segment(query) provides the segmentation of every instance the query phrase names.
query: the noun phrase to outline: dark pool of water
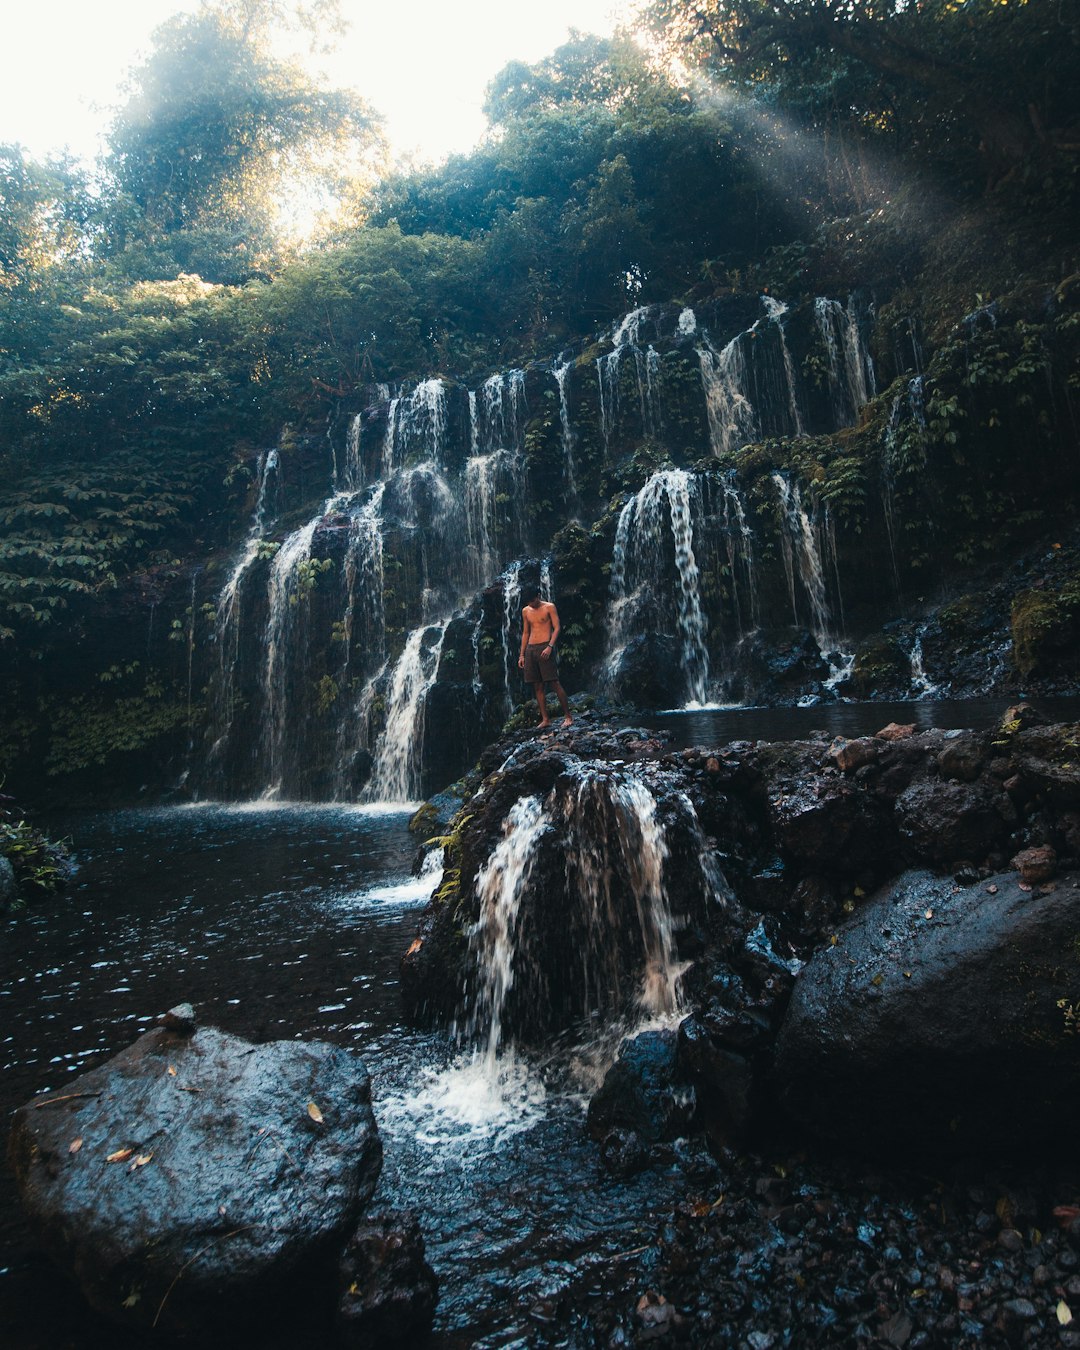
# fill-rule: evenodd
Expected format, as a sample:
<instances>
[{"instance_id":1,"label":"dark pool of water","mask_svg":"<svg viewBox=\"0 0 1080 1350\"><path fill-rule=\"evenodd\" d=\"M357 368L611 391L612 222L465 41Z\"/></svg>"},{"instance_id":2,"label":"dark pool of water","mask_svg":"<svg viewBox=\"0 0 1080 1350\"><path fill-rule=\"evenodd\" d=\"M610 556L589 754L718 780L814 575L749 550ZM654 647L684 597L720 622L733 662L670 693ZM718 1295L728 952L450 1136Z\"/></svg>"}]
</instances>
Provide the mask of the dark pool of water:
<instances>
[{"instance_id":1,"label":"dark pool of water","mask_svg":"<svg viewBox=\"0 0 1080 1350\"><path fill-rule=\"evenodd\" d=\"M705 708L641 714L641 724L670 732L676 749L688 746L720 746L734 740L788 740L801 738L819 730L848 737L871 735L889 723L914 724L921 730L933 727L983 729L996 725L1008 707L1019 700L1002 696L960 700L929 699L903 702L824 702L809 706ZM1053 721L1074 721L1080 719L1080 697L1032 699L1032 705Z\"/></svg>"},{"instance_id":2,"label":"dark pool of water","mask_svg":"<svg viewBox=\"0 0 1080 1350\"><path fill-rule=\"evenodd\" d=\"M417 1209L441 1287L437 1343L446 1347L539 1344L548 1309L570 1283L607 1288L618 1273L622 1251L638 1248L655 1226L651 1215L683 1188L676 1168L618 1184L601 1175L596 1149L583 1135L583 1096L572 1088L567 1062L543 1066L510 1060L496 1083L443 1035L400 1026L397 968L431 884L410 877L416 842L406 832L407 813L304 806L254 810L213 807L113 812L50 822L71 839L81 866L68 897L6 923L0 959L3 1070L0 1103L6 1121L17 1105L43 1089L62 1091L73 1076L122 1049L170 1005L189 999L202 1020L251 1039L322 1038L359 1050L372 1072L374 1105L386 1152L376 1206ZM43 1261L30 1252L9 1176L0 1192L0 1320L8 1329L2 1344L23 1349L104 1346L113 1335L88 1319Z\"/></svg>"}]
</instances>

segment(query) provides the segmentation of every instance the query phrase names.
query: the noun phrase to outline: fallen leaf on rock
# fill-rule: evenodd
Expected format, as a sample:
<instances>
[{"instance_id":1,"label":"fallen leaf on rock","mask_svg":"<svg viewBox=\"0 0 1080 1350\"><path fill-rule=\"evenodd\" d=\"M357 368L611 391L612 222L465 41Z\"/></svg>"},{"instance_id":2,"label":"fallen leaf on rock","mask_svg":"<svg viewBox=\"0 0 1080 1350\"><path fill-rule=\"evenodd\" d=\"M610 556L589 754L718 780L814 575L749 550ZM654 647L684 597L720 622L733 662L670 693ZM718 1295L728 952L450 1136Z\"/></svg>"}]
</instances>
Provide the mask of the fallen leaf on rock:
<instances>
[{"instance_id":1,"label":"fallen leaf on rock","mask_svg":"<svg viewBox=\"0 0 1080 1350\"><path fill-rule=\"evenodd\" d=\"M1022 882L1019 885L1019 891L1026 893L1030 893L1032 890L1032 885Z\"/></svg>"},{"instance_id":2,"label":"fallen leaf on rock","mask_svg":"<svg viewBox=\"0 0 1080 1350\"><path fill-rule=\"evenodd\" d=\"M1077 1218L1080 1217L1080 1206L1072 1205L1062 1205L1054 1208L1052 1212L1061 1227L1066 1228Z\"/></svg>"},{"instance_id":3,"label":"fallen leaf on rock","mask_svg":"<svg viewBox=\"0 0 1080 1350\"><path fill-rule=\"evenodd\" d=\"M132 1289L131 1293L122 1302L122 1306L126 1308L134 1308L141 1298L141 1292L137 1289Z\"/></svg>"},{"instance_id":4,"label":"fallen leaf on rock","mask_svg":"<svg viewBox=\"0 0 1080 1350\"><path fill-rule=\"evenodd\" d=\"M167 1074L172 1077L177 1077L177 1068L173 1065L169 1065L167 1070Z\"/></svg>"},{"instance_id":5,"label":"fallen leaf on rock","mask_svg":"<svg viewBox=\"0 0 1080 1350\"><path fill-rule=\"evenodd\" d=\"M309 1102L307 1108L307 1112L310 1118L316 1123L321 1125L325 1123L323 1115L318 1106L313 1102Z\"/></svg>"},{"instance_id":6,"label":"fallen leaf on rock","mask_svg":"<svg viewBox=\"0 0 1080 1350\"><path fill-rule=\"evenodd\" d=\"M137 1156L130 1166L129 1171L133 1171L143 1167L152 1160L153 1152Z\"/></svg>"},{"instance_id":7,"label":"fallen leaf on rock","mask_svg":"<svg viewBox=\"0 0 1080 1350\"><path fill-rule=\"evenodd\" d=\"M905 970L903 973L904 978L908 979L912 978L912 972L909 970Z\"/></svg>"},{"instance_id":8,"label":"fallen leaf on rock","mask_svg":"<svg viewBox=\"0 0 1080 1350\"><path fill-rule=\"evenodd\" d=\"M998 893L998 888L996 884L992 884L986 887L986 892L992 895Z\"/></svg>"},{"instance_id":9,"label":"fallen leaf on rock","mask_svg":"<svg viewBox=\"0 0 1080 1350\"><path fill-rule=\"evenodd\" d=\"M831 945L835 946L838 942L838 935L835 934L831 935L829 940Z\"/></svg>"},{"instance_id":10,"label":"fallen leaf on rock","mask_svg":"<svg viewBox=\"0 0 1080 1350\"><path fill-rule=\"evenodd\" d=\"M83 1142L82 1137L78 1137L71 1142L68 1150L69 1154L75 1154L81 1149Z\"/></svg>"},{"instance_id":11,"label":"fallen leaf on rock","mask_svg":"<svg viewBox=\"0 0 1080 1350\"><path fill-rule=\"evenodd\" d=\"M914 1325L911 1318L902 1311L895 1314L879 1327L879 1335L893 1346L904 1347L911 1336Z\"/></svg>"},{"instance_id":12,"label":"fallen leaf on rock","mask_svg":"<svg viewBox=\"0 0 1080 1350\"><path fill-rule=\"evenodd\" d=\"M1057 1319L1060 1325L1064 1326L1069 1324L1073 1320L1073 1316L1069 1307L1064 1300L1060 1300L1057 1305L1056 1310Z\"/></svg>"},{"instance_id":13,"label":"fallen leaf on rock","mask_svg":"<svg viewBox=\"0 0 1080 1350\"><path fill-rule=\"evenodd\" d=\"M407 952L406 956L412 955L416 952L420 950L423 944L423 939L419 938L414 939Z\"/></svg>"},{"instance_id":14,"label":"fallen leaf on rock","mask_svg":"<svg viewBox=\"0 0 1080 1350\"><path fill-rule=\"evenodd\" d=\"M879 973L872 977L871 984L879 988L884 982L884 976Z\"/></svg>"},{"instance_id":15,"label":"fallen leaf on rock","mask_svg":"<svg viewBox=\"0 0 1080 1350\"><path fill-rule=\"evenodd\" d=\"M132 1157L134 1150L131 1148L127 1148L116 1151L108 1156L106 1160L111 1163L123 1162Z\"/></svg>"},{"instance_id":16,"label":"fallen leaf on rock","mask_svg":"<svg viewBox=\"0 0 1080 1350\"><path fill-rule=\"evenodd\" d=\"M932 919L934 915L934 911L932 908L928 908L925 912L925 919Z\"/></svg>"}]
</instances>

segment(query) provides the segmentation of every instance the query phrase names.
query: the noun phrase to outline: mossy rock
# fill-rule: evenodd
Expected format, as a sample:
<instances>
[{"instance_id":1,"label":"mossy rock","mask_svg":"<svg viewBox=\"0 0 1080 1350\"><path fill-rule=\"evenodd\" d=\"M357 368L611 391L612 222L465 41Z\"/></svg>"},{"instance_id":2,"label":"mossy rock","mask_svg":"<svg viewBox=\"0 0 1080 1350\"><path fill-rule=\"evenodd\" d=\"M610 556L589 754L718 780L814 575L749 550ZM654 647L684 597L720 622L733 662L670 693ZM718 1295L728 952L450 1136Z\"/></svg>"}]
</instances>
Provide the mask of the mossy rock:
<instances>
[{"instance_id":1,"label":"mossy rock","mask_svg":"<svg viewBox=\"0 0 1080 1350\"><path fill-rule=\"evenodd\" d=\"M855 655L851 676L851 682L861 697L867 697L883 687L906 683L910 678L910 658L892 637L876 637L860 645Z\"/></svg>"},{"instance_id":2,"label":"mossy rock","mask_svg":"<svg viewBox=\"0 0 1080 1350\"><path fill-rule=\"evenodd\" d=\"M1080 573L1073 573L1054 589L1027 590L1015 596L1011 608L1011 626L1013 645L1013 664L1020 675L1026 677L1036 673L1047 674L1063 658L1074 659L1077 641L1080 637Z\"/></svg>"}]
</instances>

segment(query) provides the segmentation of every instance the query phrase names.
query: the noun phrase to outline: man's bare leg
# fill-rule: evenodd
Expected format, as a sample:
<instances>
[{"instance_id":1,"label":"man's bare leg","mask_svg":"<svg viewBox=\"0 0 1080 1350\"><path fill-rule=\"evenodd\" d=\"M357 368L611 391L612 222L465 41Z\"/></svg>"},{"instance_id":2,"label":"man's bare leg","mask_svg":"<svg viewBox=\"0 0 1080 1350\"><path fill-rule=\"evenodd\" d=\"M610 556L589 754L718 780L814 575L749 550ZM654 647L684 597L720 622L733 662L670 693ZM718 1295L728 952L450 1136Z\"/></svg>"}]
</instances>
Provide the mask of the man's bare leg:
<instances>
[{"instance_id":1,"label":"man's bare leg","mask_svg":"<svg viewBox=\"0 0 1080 1350\"><path fill-rule=\"evenodd\" d=\"M544 683L541 682L534 685L535 694L541 717L539 724L539 728L545 728L551 725L547 709L544 687Z\"/></svg>"},{"instance_id":2,"label":"man's bare leg","mask_svg":"<svg viewBox=\"0 0 1080 1350\"><path fill-rule=\"evenodd\" d=\"M553 685L563 713L563 727L569 727L572 723L572 718L569 710L568 699L561 683L557 682Z\"/></svg>"}]
</instances>

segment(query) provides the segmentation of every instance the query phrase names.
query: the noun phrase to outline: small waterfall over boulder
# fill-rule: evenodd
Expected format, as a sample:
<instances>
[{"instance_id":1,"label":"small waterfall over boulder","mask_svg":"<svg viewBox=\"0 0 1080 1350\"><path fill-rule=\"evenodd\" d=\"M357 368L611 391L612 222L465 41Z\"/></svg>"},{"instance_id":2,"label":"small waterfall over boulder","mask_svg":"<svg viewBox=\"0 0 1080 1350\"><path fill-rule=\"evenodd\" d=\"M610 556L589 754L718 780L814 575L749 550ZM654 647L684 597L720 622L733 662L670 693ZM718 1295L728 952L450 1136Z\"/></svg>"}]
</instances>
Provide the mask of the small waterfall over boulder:
<instances>
[{"instance_id":1,"label":"small waterfall over boulder","mask_svg":"<svg viewBox=\"0 0 1080 1350\"><path fill-rule=\"evenodd\" d=\"M712 914L727 901L727 889L680 776L656 764L589 761L568 750L526 741L503 763L472 801L472 813L448 845L444 886L422 923L422 935L403 967L404 994L414 1011L454 1016L465 1037L493 1057L500 1047L572 1030L586 1039L614 1023L629 1027L677 1013L682 1006L683 946L695 949Z\"/></svg>"}]
</instances>

